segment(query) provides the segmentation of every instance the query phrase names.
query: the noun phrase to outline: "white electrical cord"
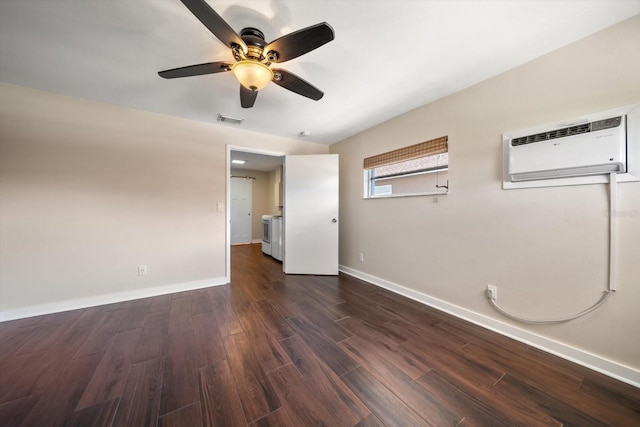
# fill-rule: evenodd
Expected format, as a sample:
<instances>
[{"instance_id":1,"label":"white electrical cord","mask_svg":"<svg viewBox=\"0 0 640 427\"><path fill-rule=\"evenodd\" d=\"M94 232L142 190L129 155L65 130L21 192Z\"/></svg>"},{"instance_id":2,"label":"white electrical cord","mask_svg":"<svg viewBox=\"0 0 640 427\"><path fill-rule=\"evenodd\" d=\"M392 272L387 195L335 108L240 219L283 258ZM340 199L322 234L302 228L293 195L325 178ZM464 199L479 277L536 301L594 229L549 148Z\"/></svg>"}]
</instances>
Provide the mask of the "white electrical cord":
<instances>
[{"instance_id":1,"label":"white electrical cord","mask_svg":"<svg viewBox=\"0 0 640 427\"><path fill-rule=\"evenodd\" d=\"M609 238L609 277L608 292L615 292L616 288L617 274L616 262L617 256L617 216L616 212L617 202L617 186L616 184L617 180L616 173L610 173L609 186L609 223L610 229Z\"/></svg>"},{"instance_id":2,"label":"white electrical cord","mask_svg":"<svg viewBox=\"0 0 640 427\"><path fill-rule=\"evenodd\" d=\"M609 297L616 289L616 259L617 255L616 246L617 248L616 212L617 198L616 173L611 173L609 180L609 276L609 281L607 289L596 303L590 307L572 316L562 318L546 320L538 320L525 318L509 313L499 306L494 298L489 297L489 301L495 309L504 315L512 319L522 322L532 324L552 324L566 322L583 316L595 310L605 303Z\"/></svg>"},{"instance_id":3,"label":"white electrical cord","mask_svg":"<svg viewBox=\"0 0 640 427\"><path fill-rule=\"evenodd\" d=\"M566 322L583 316L593 311L603 305L606 301L613 291L606 290L598 302L587 309L575 315L569 317L547 320L538 320L525 318L511 314L503 309L497 304L495 300L490 298L490 301L494 308L504 315L510 318L524 323L537 324L552 324Z\"/></svg>"}]
</instances>

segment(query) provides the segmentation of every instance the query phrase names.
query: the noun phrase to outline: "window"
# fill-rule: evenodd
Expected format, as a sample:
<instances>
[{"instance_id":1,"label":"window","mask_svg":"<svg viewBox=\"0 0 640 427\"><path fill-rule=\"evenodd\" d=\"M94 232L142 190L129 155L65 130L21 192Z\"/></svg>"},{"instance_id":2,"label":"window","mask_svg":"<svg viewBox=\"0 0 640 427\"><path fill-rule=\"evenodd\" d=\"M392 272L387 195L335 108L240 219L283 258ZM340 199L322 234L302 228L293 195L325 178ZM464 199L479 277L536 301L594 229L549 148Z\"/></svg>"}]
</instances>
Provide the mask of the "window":
<instances>
[{"instance_id":1,"label":"window","mask_svg":"<svg viewBox=\"0 0 640 427\"><path fill-rule=\"evenodd\" d=\"M373 198L421 195L440 194L446 194L448 190L448 136L439 138L364 159L365 191L365 198Z\"/></svg>"}]
</instances>

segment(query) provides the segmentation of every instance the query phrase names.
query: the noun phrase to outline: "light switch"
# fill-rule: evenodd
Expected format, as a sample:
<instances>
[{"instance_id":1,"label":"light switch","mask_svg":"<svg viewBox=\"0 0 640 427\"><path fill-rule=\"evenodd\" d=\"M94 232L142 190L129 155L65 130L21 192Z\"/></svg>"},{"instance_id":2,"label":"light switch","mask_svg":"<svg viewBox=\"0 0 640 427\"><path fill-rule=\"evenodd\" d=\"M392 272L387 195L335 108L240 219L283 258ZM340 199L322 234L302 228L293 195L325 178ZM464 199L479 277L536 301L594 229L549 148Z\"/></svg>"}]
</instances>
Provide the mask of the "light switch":
<instances>
[{"instance_id":1,"label":"light switch","mask_svg":"<svg viewBox=\"0 0 640 427\"><path fill-rule=\"evenodd\" d=\"M223 212L224 210L224 206L222 202L218 202L217 205L217 211L219 212Z\"/></svg>"}]
</instances>

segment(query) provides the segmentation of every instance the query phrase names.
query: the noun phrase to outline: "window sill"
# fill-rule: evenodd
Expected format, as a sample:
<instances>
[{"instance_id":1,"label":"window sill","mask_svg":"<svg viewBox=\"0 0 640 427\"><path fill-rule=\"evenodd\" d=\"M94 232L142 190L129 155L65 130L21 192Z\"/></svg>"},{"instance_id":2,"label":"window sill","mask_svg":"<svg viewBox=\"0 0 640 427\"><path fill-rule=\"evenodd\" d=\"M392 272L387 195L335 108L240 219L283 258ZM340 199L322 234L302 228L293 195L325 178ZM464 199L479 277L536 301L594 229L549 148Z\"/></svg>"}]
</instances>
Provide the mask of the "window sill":
<instances>
[{"instance_id":1,"label":"window sill","mask_svg":"<svg viewBox=\"0 0 640 427\"><path fill-rule=\"evenodd\" d=\"M415 193L391 195L368 196L364 196L363 199L367 200L374 199L397 198L411 197L430 196L435 196L448 195L448 192L433 192L429 193Z\"/></svg>"}]
</instances>

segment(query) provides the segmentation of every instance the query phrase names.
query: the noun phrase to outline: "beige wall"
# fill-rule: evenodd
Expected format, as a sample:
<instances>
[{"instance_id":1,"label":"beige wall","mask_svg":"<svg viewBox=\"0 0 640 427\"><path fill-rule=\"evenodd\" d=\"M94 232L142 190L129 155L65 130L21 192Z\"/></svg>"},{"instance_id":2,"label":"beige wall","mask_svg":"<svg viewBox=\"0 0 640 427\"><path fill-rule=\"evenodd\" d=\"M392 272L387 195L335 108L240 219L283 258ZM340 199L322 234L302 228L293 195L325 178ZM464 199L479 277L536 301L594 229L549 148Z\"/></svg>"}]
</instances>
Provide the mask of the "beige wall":
<instances>
[{"instance_id":1,"label":"beige wall","mask_svg":"<svg viewBox=\"0 0 640 427\"><path fill-rule=\"evenodd\" d=\"M534 318L558 317L576 313L594 303L606 288L608 275L608 201L606 185L598 185L512 190L501 190L501 133L564 119L640 101L640 15L636 17L486 81L408 113L332 146L331 152L340 154L341 214L340 264L403 286L463 308L636 369L640 369L640 183L619 184L618 210L631 214L619 218L618 292L600 309L584 318L564 324L545 326L520 325L501 316L491 308L484 294L487 284L498 285L499 302L515 313ZM437 197L417 197L363 200L362 158L443 135L449 135L449 195ZM364 262L357 261L359 252L364 253Z\"/></svg>"},{"instance_id":2,"label":"beige wall","mask_svg":"<svg viewBox=\"0 0 640 427\"><path fill-rule=\"evenodd\" d=\"M238 129L186 120L1 84L0 97L0 312L36 313L33 308L45 305L61 307L73 306L73 302L117 294L131 296L142 295L163 286L225 281L225 212L217 212L216 203L226 201L226 144L293 154L316 154L328 152L327 146L249 132ZM139 264L147 264L149 275L139 277L136 269Z\"/></svg>"},{"instance_id":3,"label":"beige wall","mask_svg":"<svg viewBox=\"0 0 640 427\"><path fill-rule=\"evenodd\" d=\"M270 210L269 214L274 215L282 215L282 211L283 205L282 198L283 186L282 188L283 176L283 166L280 166L269 173L269 198Z\"/></svg>"}]
</instances>

